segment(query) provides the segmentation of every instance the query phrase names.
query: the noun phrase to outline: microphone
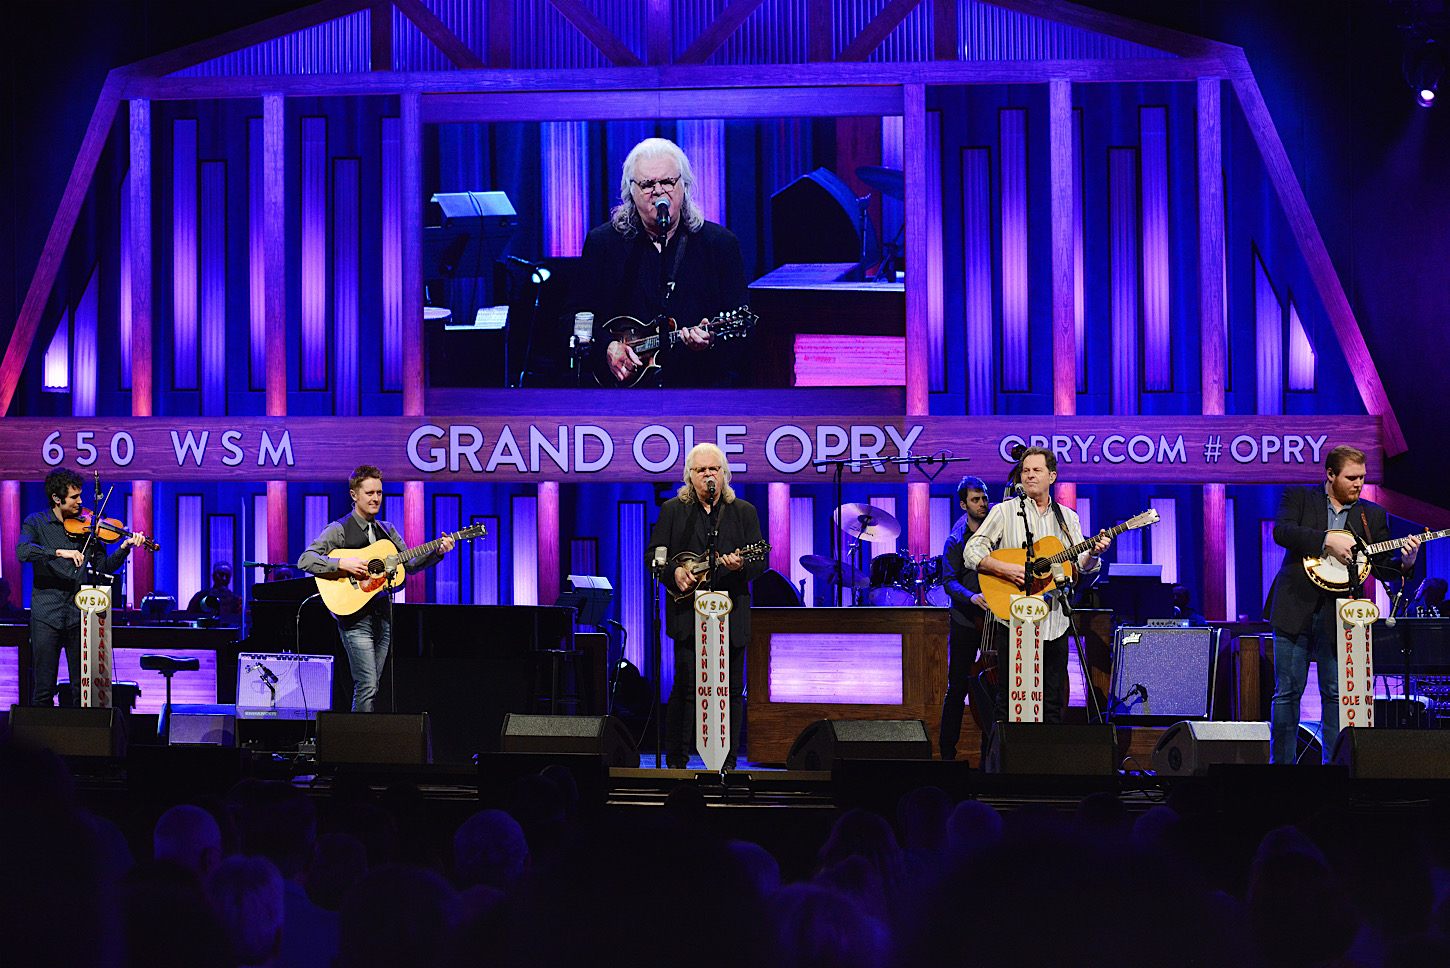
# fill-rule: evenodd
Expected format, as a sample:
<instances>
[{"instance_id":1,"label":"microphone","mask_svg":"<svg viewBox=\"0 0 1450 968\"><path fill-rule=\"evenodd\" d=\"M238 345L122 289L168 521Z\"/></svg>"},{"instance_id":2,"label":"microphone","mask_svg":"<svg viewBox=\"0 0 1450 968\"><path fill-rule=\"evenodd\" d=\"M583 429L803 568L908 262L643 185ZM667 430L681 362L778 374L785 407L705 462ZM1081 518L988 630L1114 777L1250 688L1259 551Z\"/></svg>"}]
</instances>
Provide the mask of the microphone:
<instances>
[{"instance_id":1,"label":"microphone","mask_svg":"<svg viewBox=\"0 0 1450 968\"><path fill-rule=\"evenodd\" d=\"M662 574L666 563L667 550L667 546L656 546L654 549L654 555L651 567L652 571L658 579Z\"/></svg>"},{"instance_id":2,"label":"microphone","mask_svg":"<svg viewBox=\"0 0 1450 968\"><path fill-rule=\"evenodd\" d=\"M715 478L712 476L707 479L707 489L710 501L713 505L716 494L716 487Z\"/></svg>"},{"instance_id":3,"label":"microphone","mask_svg":"<svg viewBox=\"0 0 1450 968\"><path fill-rule=\"evenodd\" d=\"M95 477L95 482L94 503L96 512L99 513L103 499L101 486L99 480L99 472L98 469L94 471Z\"/></svg>"},{"instance_id":4,"label":"microphone","mask_svg":"<svg viewBox=\"0 0 1450 968\"><path fill-rule=\"evenodd\" d=\"M591 343L594 325L594 314L590 312L580 312L575 314L574 321L573 338L576 346L583 346Z\"/></svg>"},{"instance_id":5,"label":"microphone","mask_svg":"<svg viewBox=\"0 0 1450 968\"><path fill-rule=\"evenodd\" d=\"M279 680L278 676L259 661L256 665L257 670L261 673L261 677L262 681L276 684Z\"/></svg>"},{"instance_id":6,"label":"microphone","mask_svg":"<svg viewBox=\"0 0 1450 968\"><path fill-rule=\"evenodd\" d=\"M1014 483L1012 486L1012 495L1018 498L1022 498L1026 497L1025 489L1021 483Z\"/></svg>"},{"instance_id":7,"label":"microphone","mask_svg":"<svg viewBox=\"0 0 1450 968\"><path fill-rule=\"evenodd\" d=\"M666 234L669 230L671 220L670 216L669 201L665 198L660 198L655 201L655 205L657 224L661 235Z\"/></svg>"}]
</instances>

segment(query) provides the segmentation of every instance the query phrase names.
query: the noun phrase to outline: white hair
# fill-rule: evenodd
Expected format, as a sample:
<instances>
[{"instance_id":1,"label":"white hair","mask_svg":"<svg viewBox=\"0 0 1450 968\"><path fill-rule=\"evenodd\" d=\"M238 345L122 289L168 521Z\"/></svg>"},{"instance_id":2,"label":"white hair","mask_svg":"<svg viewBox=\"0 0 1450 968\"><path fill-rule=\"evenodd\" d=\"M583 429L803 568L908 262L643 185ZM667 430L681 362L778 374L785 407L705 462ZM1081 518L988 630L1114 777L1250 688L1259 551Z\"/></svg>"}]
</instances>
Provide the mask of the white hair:
<instances>
[{"instance_id":1,"label":"white hair","mask_svg":"<svg viewBox=\"0 0 1450 968\"><path fill-rule=\"evenodd\" d=\"M691 232L697 232L706 221L693 199L692 186L694 182L693 171L686 155L677 144L665 138L647 138L633 147L623 163L620 186L620 203L611 211L611 223L621 235L630 239L644 227L632 196L632 185L639 161L643 159L669 158L676 163L680 175L679 217L688 227Z\"/></svg>"},{"instance_id":2,"label":"white hair","mask_svg":"<svg viewBox=\"0 0 1450 968\"><path fill-rule=\"evenodd\" d=\"M158 819L153 831L153 849L155 858L175 861L206 876L206 851L212 851L215 864L222 852L221 833L216 820L209 812L198 806L183 804L171 808Z\"/></svg>"},{"instance_id":3,"label":"white hair","mask_svg":"<svg viewBox=\"0 0 1450 968\"><path fill-rule=\"evenodd\" d=\"M735 499L735 493L730 483L731 477L729 463L724 454L716 444L707 442L695 445L686 456L682 478L684 482L677 492L677 497L684 503L691 503L697 500L691 477L692 470L699 456L705 453L713 453L719 463L723 480L721 495L725 503L732 503Z\"/></svg>"}]
</instances>

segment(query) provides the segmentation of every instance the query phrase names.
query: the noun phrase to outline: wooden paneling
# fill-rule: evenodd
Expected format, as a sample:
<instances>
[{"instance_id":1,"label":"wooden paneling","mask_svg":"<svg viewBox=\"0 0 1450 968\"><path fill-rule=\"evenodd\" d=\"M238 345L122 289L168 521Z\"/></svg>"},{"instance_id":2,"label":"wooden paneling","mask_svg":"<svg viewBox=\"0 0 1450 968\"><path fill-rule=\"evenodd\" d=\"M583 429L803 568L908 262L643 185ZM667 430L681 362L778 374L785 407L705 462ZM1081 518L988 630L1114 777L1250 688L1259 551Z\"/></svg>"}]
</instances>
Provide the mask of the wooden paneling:
<instances>
[{"instance_id":1,"label":"wooden paneling","mask_svg":"<svg viewBox=\"0 0 1450 968\"><path fill-rule=\"evenodd\" d=\"M927 273L913 270L906 275L907 414L921 415L928 413L930 376L929 327L930 301ZM918 84L905 85L903 126L905 170L910 173L923 173L935 160L927 157L928 141L925 86ZM910 212L929 212L927 180L914 174L905 179L905 211ZM907 266L923 267L928 264L927 235L923 230L906 232L904 257Z\"/></svg>"},{"instance_id":2,"label":"wooden paneling","mask_svg":"<svg viewBox=\"0 0 1450 968\"><path fill-rule=\"evenodd\" d=\"M1051 314L1054 414L1069 415L1076 413L1076 311L1074 207L1074 183L1079 174L1074 165L1072 87L1069 81L1053 80L1048 84L1049 116L1051 258Z\"/></svg>"},{"instance_id":3,"label":"wooden paneling","mask_svg":"<svg viewBox=\"0 0 1450 968\"><path fill-rule=\"evenodd\" d=\"M269 416L284 416L287 411L288 376L286 330L287 325L286 254L285 101L281 94L269 94L263 97L263 275L265 282L265 311L266 411Z\"/></svg>"},{"instance_id":4,"label":"wooden paneling","mask_svg":"<svg viewBox=\"0 0 1450 968\"><path fill-rule=\"evenodd\" d=\"M89 122L29 286L0 367L0 415L7 413L29 354L45 308L120 103L123 77L113 70L106 78ZM133 223L140 217L133 211Z\"/></svg>"},{"instance_id":5,"label":"wooden paneling","mask_svg":"<svg viewBox=\"0 0 1450 968\"><path fill-rule=\"evenodd\" d=\"M885 6L837 56L836 61L864 61L922 0L888 0Z\"/></svg>"},{"instance_id":6,"label":"wooden paneling","mask_svg":"<svg viewBox=\"0 0 1450 968\"><path fill-rule=\"evenodd\" d=\"M767 539L771 546L769 557L769 566L789 578L792 571L791 519L790 512L790 484L783 482L773 482L768 485Z\"/></svg>"},{"instance_id":7,"label":"wooden paneling","mask_svg":"<svg viewBox=\"0 0 1450 968\"><path fill-rule=\"evenodd\" d=\"M615 66L628 67L643 66L639 57L626 45L580 0L549 0L553 5Z\"/></svg>"},{"instance_id":8,"label":"wooden paneling","mask_svg":"<svg viewBox=\"0 0 1450 968\"><path fill-rule=\"evenodd\" d=\"M308 6L136 62L124 69L132 77L159 77L249 47L332 20L340 18L372 6L374 0L323 0Z\"/></svg>"},{"instance_id":9,"label":"wooden paneling","mask_svg":"<svg viewBox=\"0 0 1450 968\"><path fill-rule=\"evenodd\" d=\"M150 101L134 100L129 105L129 145L131 166L128 179L130 196L131 346L131 411L133 416L144 417L153 414L153 316L152 185L151 116Z\"/></svg>"},{"instance_id":10,"label":"wooden paneling","mask_svg":"<svg viewBox=\"0 0 1450 968\"><path fill-rule=\"evenodd\" d=\"M149 535L154 535L154 489L151 480L132 481L130 529ZM142 549L133 549L131 553L130 598L133 606L155 590L155 562L153 554Z\"/></svg>"},{"instance_id":11,"label":"wooden paneling","mask_svg":"<svg viewBox=\"0 0 1450 968\"><path fill-rule=\"evenodd\" d=\"M872 117L901 114L901 89L896 86L856 86L848 87L804 87L780 89L709 89L677 91L561 92L549 94L547 120L734 118L749 118L775 115L787 117ZM540 119L539 101L532 95L488 93L426 95L423 99L424 123L527 120ZM879 156L879 121L877 147Z\"/></svg>"},{"instance_id":12,"label":"wooden paneling","mask_svg":"<svg viewBox=\"0 0 1450 968\"><path fill-rule=\"evenodd\" d=\"M703 64L754 11L759 7L763 0L734 0L716 18L682 53L676 62L680 64Z\"/></svg>"},{"instance_id":13,"label":"wooden paneling","mask_svg":"<svg viewBox=\"0 0 1450 968\"><path fill-rule=\"evenodd\" d=\"M1197 153L1200 356L1202 411L1205 415L1225 414L1227 342L1225 295L1225 204L1222 162L1222 133L1221 80L1211 76L1197 81Z\"/></svg>"},{"instance_id":14,"label":"wooden paneling","mask_svg":"<svg viewBox=\"0 0 1450 968\"><path fill-rule=\"evenodd\" d=\"M748 755L753 762L783 763L793 741L804 727L819 719L923 719L935 746L940 727L941 702L946 682L946 641L950 616L945 608L860 608L854 609L754 608L751 613L752 635L747 662L748 692ZM796 703L778 703L770 701L769 680L771 639L774 634L791 633L827 634L848 630L854 633L881 633L902 635L902 701L901 705ZM974 750L980 747L980 734L967 716L959 749Z\"/></svg>"},{"instance_id":15,"label":"wooden paneling","mask_svg":"<svg viewBox=\"0 0 1450 968\"><path fill-rule=\"evenodd\" d=\"M403 504L403 537L408 547L415 547L429 540L425 533L425 493L424 484L420 481L408 481L404 483ZM407 601L416 604L426 602L426 572L421 571L407 576L405 589Z\"/></svg>"},{"instance_id":16,"label":"wooden paneling","mask_svg":"<svg viewBox=\"0 0 1450 968\"><path fill-rule=\"evenodd\" d=\"M553 604L559 595L561 586L561 564L560 560L561 538L559 498L559 486L557 482L541 482L538 486L536 523L538 538L537 567L538 575L538 601L542 604Z\"/></svg>"},{"instance_id":17,"label":"wooden paneling","mask_svg":"<svg viewBox=\"0 0 1450 968\"><path fill-rule=\"evenodd\" d=\"M402 220L403 412L410 415L422 414L425 388L425 353L423 323L423 291L421 237L422 227L423 159L421 110L418 94L410 92L401 97L400 129L402 173Z\"/></svg>"},{"instance_id":18,"label":"wooden paneling","mask_svg":"<svg viewBox=\"0 0 1450 968\"><path fill-rule=\"evenodd\" d=\"M1226 576L1227 572L1226 489L1222 483L1208 483L1203 485L1202 494L1203 506L1202 519L1203 549L1202 588L1201 599L1204 615L1208 620L1221 621L1236 618L1226 614L1227 602Z\"/></svg>"},{"instance_id":19,"label":"wooden paneling","mask_svg":"<svg viewBox=\"0 0 1450 968\"><path fill-rule=\"evenodd\" d=\"M0 568L10 587L10 604L19 609L23 604L22 566L18 558L17 548L23 516L20 504L21 484L15 480L0 481Z\"/></svg>"},{"instance_id":20,"label":"wooden paneling","mask_svg":"<svg viewBox=\"0 0 1450 968\"><path fill-rule=\"evenodd\" d=\"M420 0L394 0L398 10L414 23L425 36L457 67L463 69L479 69L484 67L482 60L461 40Z\"/></svg>"}]
</instances>

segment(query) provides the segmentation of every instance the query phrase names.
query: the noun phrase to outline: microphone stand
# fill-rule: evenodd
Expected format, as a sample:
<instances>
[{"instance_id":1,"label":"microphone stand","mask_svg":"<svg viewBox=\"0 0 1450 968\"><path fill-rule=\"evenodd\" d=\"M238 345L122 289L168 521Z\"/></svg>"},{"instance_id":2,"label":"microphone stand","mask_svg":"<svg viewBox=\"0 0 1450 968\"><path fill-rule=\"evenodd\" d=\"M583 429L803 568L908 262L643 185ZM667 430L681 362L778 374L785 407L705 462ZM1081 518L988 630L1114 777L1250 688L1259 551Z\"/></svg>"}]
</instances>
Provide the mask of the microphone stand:
<instances>
[{"instance_id":1,"label":"microphone stand","mask_svg":"<svg viewBox=\"0 0 1450 968\"><path fill-rule=\"evenodd\" d=\"M650 656L654 665L654 682L651 692L651 705L649 715L654 721L655 743L655 768L660 769L664 755L662 730L663 710L660 693L662 685L663 657L662 613L661 599L666 578L670 571L670 563L667 559L661 566L649 568L653 582L649 600ZM648 720L645 729L648 730Z\"/></svg>"},{"instance_id":2,"label":"microphone stand","mask_svg":"<svg viewBox=\"0 0 1450 968\"><path fill-rule=\"evenodd\" d=\"M910 454L898 457L866 458L837 458L814 460L810 465L819 469L833 467L833 500L838 510L843 504L843 469L849 465L855 471L866 465L905 465L918 469L924 466L939 463L945 468L946 464L970 461L969 457L957 457L944 452L933 455L921 456ZM837 588L835 605L840 606L840 591L844 584L843 551L844 531L838 526L835 530L832 543L832 555L837 583ZM853 587L852 594L854 603L860 590ZM929 482L937 475L922 472Z\"/></svg>"},{"instance_id":3,"label":"microphone stand","mask_svg":"<svg viewBox=\"0 0 1450 968\"><path fill-rule=\"evenodd\" d=\"M1076 621L1076 614L1070 600L1076 589L1076 579L1072 576L1076 571L1076 562L1072 562L1073 573L1063 568L1063 577L1059 581L1054 574L1054 581L1058 584L1060 593L1058 599L1069 622L1070 635L1074 644L1084 678L1086 701L1091 713L1089 722L1106 723L1105 714L1099 703L1092 683L1091 672L1085 653L1085 640Z\"/></svg>"}]
</instances>

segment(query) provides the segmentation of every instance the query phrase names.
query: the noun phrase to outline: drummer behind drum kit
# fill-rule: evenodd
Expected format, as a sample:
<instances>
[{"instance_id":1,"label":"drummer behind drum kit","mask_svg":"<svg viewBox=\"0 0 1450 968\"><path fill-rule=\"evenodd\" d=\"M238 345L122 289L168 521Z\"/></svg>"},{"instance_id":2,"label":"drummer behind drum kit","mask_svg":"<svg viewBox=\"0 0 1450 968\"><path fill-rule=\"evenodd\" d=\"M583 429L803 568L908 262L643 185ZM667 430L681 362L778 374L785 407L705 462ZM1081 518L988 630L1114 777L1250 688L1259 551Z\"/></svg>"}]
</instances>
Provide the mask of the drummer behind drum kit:
<instances>
[{"instance_id":1,"label":"drummer behind drum kit","mask_svg":"<svg viewBox=\"0 0 1450 968\"><path fill-rule=\"evenodd\" d=\"M944 587L951 574L942 556L914 558L893 551L873 556L869 577L860 570L861 542L872 543L894 541L901 533L900 522L886 511L868 504L844 504L833 513L833 520L838 528L853 539L847 561L841 562L819 555L803 555L799 562L814 578L828 586L838 586L852 589L858 603L874 606L949 606L951 601Z\"/></svg>"}]
</instances>

